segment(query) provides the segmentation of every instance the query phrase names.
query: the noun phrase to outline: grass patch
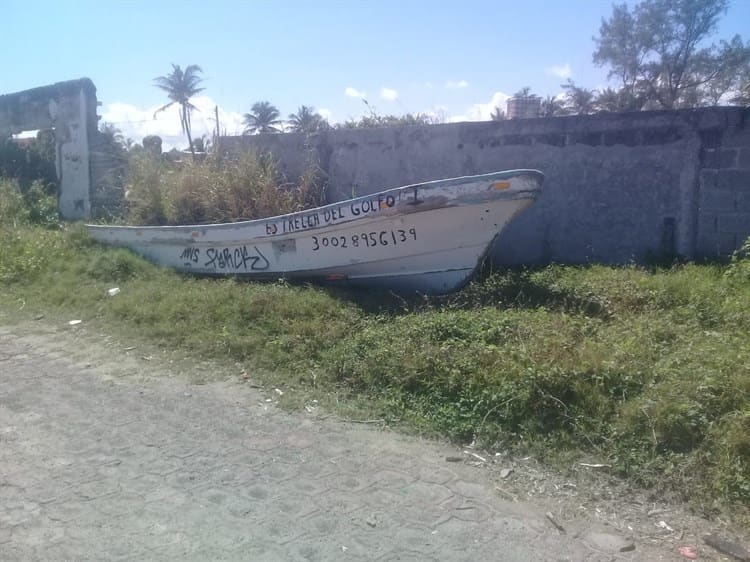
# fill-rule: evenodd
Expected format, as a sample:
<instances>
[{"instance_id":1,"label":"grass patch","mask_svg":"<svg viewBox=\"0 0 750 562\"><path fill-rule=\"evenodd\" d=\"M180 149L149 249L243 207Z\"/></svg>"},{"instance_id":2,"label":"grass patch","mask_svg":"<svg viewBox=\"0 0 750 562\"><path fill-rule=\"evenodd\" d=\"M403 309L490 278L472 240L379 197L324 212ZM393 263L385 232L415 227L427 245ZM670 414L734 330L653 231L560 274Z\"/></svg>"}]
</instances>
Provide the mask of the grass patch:
<instances>
[{"instance_id":1,"label":"grass patch","mask_svg":"<svg viewBox=\"0 0 750 562\"><path fill-rule=\"evenodd\" d=\"M153 266L126 251L103 248L91 243L79 225L52 231L27 226L1 227L0 232L0 308L9 311L22 299L30 313L57 311L101 323L201 357L239 362L270 383L294 389L302 402L311 398L336 400L365 417L399 420L411 429L514 451L531 451L552 461L579 452L612 464L624 476L647 486L675 490L702 504L750 505L750 284L746 255L740 254L728 265L682 265L669 269L552 266L541 270L497 272L448 297L408 300L312 287L187 278ZM115 285L122 290L114 299L106 294Z\"/></svg>"},{"instance_id":2,"label":"grass patch","mask_svg":"<svg viewBox=\"0 0 750 562\"><path fill-rule=\"evenodd\" d=\"M218 223L269 217L319 206L325 203L325 183L317 170L309 169L293 183L287 182L271 155L248 151L231 158L211 154L201 163L190 160L178 163L171 163L145 152L137 152L131 155L127 181L125 222L131 224L152 225Z\"/></svg>"}]
</instances>

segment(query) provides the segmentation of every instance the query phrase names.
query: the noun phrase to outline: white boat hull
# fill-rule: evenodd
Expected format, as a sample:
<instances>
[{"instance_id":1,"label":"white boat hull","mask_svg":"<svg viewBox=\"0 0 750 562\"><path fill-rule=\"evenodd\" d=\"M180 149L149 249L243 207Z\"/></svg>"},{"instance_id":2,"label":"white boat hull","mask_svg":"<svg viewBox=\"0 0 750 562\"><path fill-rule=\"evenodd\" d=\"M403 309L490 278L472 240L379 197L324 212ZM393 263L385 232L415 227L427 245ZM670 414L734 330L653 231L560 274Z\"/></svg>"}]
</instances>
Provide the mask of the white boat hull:
<instances>
[{"instance_id":1,"label":"white boat hull","mask_svg":"<svg viewBox=\"0 0 750 562\"><path fill-rule=\"evenodd\" d=\"M291 279L346 280L350 283L409 291L444 293L457 289L470 278L503 228L520 212L531 204L540 192L543 175L535 170L514 170L505 172L443 180L398 188L310 210L272 218L224 224L163 227L132 227L89 225L89 232L97 241L126 247L156 263L189 273L204 275L240 276L255 279Z\"/></svg>"}]
</instances>

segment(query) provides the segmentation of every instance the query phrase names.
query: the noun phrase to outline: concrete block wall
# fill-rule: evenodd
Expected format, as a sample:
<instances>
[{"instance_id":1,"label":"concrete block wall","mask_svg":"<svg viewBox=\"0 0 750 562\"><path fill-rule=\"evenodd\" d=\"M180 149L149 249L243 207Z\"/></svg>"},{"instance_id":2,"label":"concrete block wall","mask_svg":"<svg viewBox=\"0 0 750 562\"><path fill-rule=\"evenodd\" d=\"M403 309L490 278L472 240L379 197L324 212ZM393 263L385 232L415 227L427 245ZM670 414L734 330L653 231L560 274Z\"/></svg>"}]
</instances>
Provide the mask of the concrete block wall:
<instances>
[{"instance_id":1,"label":"concrete block wall","mask_svg":"<svg viewBox=\"0 0 750 562\"><path fill-rule=\"evenodd\" d=\"M694 110L663 111L376 129L336 130L312 136L289 134L222 138L222 146L230 152L250 148L273 152L291 181L313 165L328 175L330 202L401 185L514 168L537 168L545 173L545 190L537 203L511 223L498 240L490 257L499 265L600 262L605 263L643 262L652 256L681 255L691 259L731 254L750 230L750 169L750 111L739 108L709 108Z\"/></svg>"},{"instance_id":2,"label":"concrete block wall","mask_svg":"<svg viewBox=\"0 0 750 562\"><path fill-rule=\"evenodd\" d=\"M726 256L741 245L750 235L750 126L745 122L733 120L717 128L704 136L701 152L701 166L699 188L699 233L696 250L698 255L706 257Z\"/></svg>"}]
</instances>

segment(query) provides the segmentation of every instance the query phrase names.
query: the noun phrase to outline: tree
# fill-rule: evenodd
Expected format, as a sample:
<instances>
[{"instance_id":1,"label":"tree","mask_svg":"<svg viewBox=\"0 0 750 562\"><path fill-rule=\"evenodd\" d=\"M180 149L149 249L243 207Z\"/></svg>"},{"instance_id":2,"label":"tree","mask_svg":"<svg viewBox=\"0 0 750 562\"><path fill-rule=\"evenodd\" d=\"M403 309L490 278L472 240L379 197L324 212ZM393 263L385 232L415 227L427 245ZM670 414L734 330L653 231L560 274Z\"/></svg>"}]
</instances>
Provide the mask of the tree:
<instances>
[{"instance_id":1,"label":"tree","mask_svg":"<svg viewBox=\"0 0 750 562\"><path fill-rule=\"evenodd\" d=\"M534 97L531 93L531 88L527 86L525 87L524 87L513 95L513 98L525 98Z\"/></svg>"},{"instance_id":2,"label":"tree","mask_svg":"<svg viewBox=\"0 0 750 562\"><path fill-rule=\"evenodd\" d=\"M290 114L288 118L291 132L303 133L308 134L320 131L328 127L328 123L322 116L315 112L314 108L310 106L301 105L296 113Z\"/></svg>"},{"instance_id":3,"label":"tree","mask_svg":"<svg viewBox=\"0 0 750 562\"><path fill-rule=\"evenodd\" d=\"M501 121L506 120L507 117L505 111L496 106L497 107L494 107L493 111L490 116L492 121Z\"/></svg>"},{"instance_id":4,"label":"tree","mask_svg":"<svg viewBox=\"0 0 750 562\"><path fill-rule=\"evenodd\" d=\"M243 119L243 123L246 127L242 134L261 133L276 133L281 131L277 125L282 123L279 110L268 101L261 101L253 104L251 108L251 113L244 114Z\"/></svg>"},{"instance_id":5,"label":"tree","mask_svg":"<svg viewBox=\"0 0 750 562\"><path fill-rule=\"evenodd\" d=\"M106 137L109 144L118 146L121 148L125 148L126 142L121 130L111 123L106 122L102 122L99 128L99 132L105 137Z\"/></svg>"},{"instance_id":6,"label":"tree","mask_svg":"<svg viewBox=\"0 0 750 562\"><path fill-rule=\"evenodd\" d=\"M542 117L549 117L565 115L566 111L562 100L554 96L548 96L541 102L540 115Z\"/></svg>"},{"instance_id":7,"label":"tree","mask_svg":"<svg viewBox=\"0 0 750 562\"><path fill-rule=\"evenodd\" d=\"M391 114L383 115L378 113L377 108L371 105L366 99L361 99L368 109L369 115L364 115L358 120L350 119L336 127L345 129L364 128L398 127L401 126L421 126L430 124L434 124L440 119L424 113L409 113L399 116Z\"/></svg>"},{"instance_id":8,"label":"tree","mask_svg":"<svg viewBox=\"0 0 750 562\"><path fill-rule=\"evenodd\" d=\"M743 69L739 77L739 87L731 101L737 105L750 106L750 64L747 64Z\"/></svg>"},{"instance_id":9,"label":"tree","mask_svg":"<svg viewBox=\"0 0 750 562\"><path fill-rule=\"evenodd\" d=\"M146 135L142 140L142 145L146 152L154 156L161 157L162 153L162 145L163 143L162 138L157 135Z\"/></svg>"},{"instance_id":10,"label":"tree","mask_svg":"<svg viewBox=\"0 0 750 562\"><path fill-rule=\"evenodd\" d=\"M576 86L573 80L568 79L566 83L560 86L565 90L565 109L568 113L576 115L586 115L594 112L594 91L584 88Z\"/></svg>"},{"instance_id":11,"label":"tree","mask_svg":"<svg viewBox=\"0 0 750 562\"><path fill-rule=\"evenodd\" d=\"M358 120L351 119L341 124L336 126L336 128L343 129L375 128L409 126L421 126L433 124L437 124L439 119L427 114L419 113L414 114L408 113L400 116L390 114L386 115L382 115L376 114L362 117Z\"/></svg>"},{"instance_id":12,"label":"tree","mask_svg":"<svg viewBox=\"0 0 750 562\"><path fill-rule=\"evenodd\" d=\"M154 115L166 109L176 103L180 106L180 119L182 131L186 134L189 146L194 160L195 156L191 134L191 113L196 107L190 103L190 98L204 90L198 86L203 80L198 76L203 70L197 65L188 65L183 72L180 66L172 63L172 72L154 79L155 85L167 93L168 97L171 101L157 110Z\"/></svg>"},{"instance_id":13,"label":"tree","mask_svg":"<svg viewBox=\"0 0 750 562\"><path fill-rule=\"evenodd\" d=\"M57 187L58 181L55 165L56 156L55 139L53 131L49 130L39 130L35 139L14 139L9 136L5 138L0 137L0 178L10 178L18 180L21 189L25 194L36 180L40 180L49 194L54 193Z\"/></svg>"},{"instance_id":14,"label":"tree","mask_svg":"<svg viewBox=\"0 0 750 562\"><path fill-rule=\"evenodd\" d=\"M594 110L602 112L617 112L638 111L642 109L644 102L631 91L625 88L617 90L609 87L596 92L593 102Z\"/></svg>"},{"instance_id":15,"label":"tree","mask_svg":"<svg viewBox=\"0 0 750 562\"><path fill-rule=\"evenodd\" d=\"M95 137L90 140L92 149L97 155L98 163L96 177L91 195L92 207L95 216L101 217L118 215L121 211L124 203L125 183L128 170L128 158L126 150L126 141L120 129L111 123L101 122Z\"/></svg>"},{"instance_id":16,"label":"tree","mask_svg":"<svg viewBox=\"0 0 750 562\"><path fill-rule=\"evenodd\" d=\"M672 108L699 105L718 101L726 93L739 90L738 76L740 69L750 61L750 45L737 36L730 41L707 44L707 39L715 32L720 16L726 12L729 0L645 0L630 10L626 4L613 7L612 16L601 24L593 58L597 65L610 67L609 76L618 79L629 103L642 106L648 102L657 102L661 107Z\"/></svg>"}]
</instances>

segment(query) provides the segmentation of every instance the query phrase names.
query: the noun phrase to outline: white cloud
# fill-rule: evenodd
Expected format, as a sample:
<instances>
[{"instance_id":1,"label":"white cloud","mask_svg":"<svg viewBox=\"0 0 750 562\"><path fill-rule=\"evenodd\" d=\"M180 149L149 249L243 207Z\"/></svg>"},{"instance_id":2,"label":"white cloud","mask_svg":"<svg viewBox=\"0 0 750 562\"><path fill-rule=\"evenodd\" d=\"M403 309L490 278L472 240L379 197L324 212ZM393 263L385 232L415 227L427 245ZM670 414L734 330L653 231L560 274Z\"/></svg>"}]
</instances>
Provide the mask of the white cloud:
<instances>
[{"instance_id":1,"label":"white cloud","mask_svg":"<svg viewBox=\"0 0 750 562\"><path fill-rule=\"evenodd\" d=\"M544 70L549 74L564 79L570 78L572 75L572 71L571 67L569 63L565 63L564 65L557 65L548 67Z\"/></svg>"},{"instance_id":2,"label":"white cloud","mask_svg":"<svg viewBox=\"0 0 750 562\"><path fill-rule=\"evenodd\" d=\"M483 103L474 104L470 110L469 113L473 120L483 121L491 119L491 115L497 107L504 111L506 108L506 102L511 96L502 92L495 92L489 103Z\"/></svg>"},{"instance_id":3,"label":"white cloud","mask_svg":"<svg viewBox=\"0 0 750 562\"><path fill-rule=\"evenodd\" d=\"M449 81L445 83L445 87L449 89L461 89L466 88L470 85L469 84L466 80L461 80L457 81Z\"/></svg>"},{"instance_id":4,"label":"white cloud","mask_svg":"<svg viewBox=\"0 0 750 562\"><path fill-rule=\"evenodd\" d=\"M434 86L432 82L428 81L424 83L424 86L429 89L433 89Z\"/></svg>"},{"instance_id":5,"label":"white cloud","mask_svg":"<svg viewBox=\"0 0 750 562\"><path fill-rule=\"evenodd\" d=\"M382 87L380 93L381 98L391 101L395 101L398 97L398 92L394 89Z\"/></svg>"},{"instance_id":6,"label":"white cloud","mask_svg":"<svg viewBox=\"0 0 750 562\"><path fill-rule=\"evenodd\" d=\"M330 109L325 108L321 108L317 110L317 112L322 117L328 121L331 122L332 118L332 113Z\"/></svg>"},{"instance_id":7,"label":"white cloud","mask_svg":"<svg viewBox=\"0 0 750 562\"><path fill-rule=\"evenodd\" d=\"M124 136L139 144L146 135L157 135L162 138L164 151L174 148L187 148L187 140L181 129L178 105L174 105L154 115L160 106L140 107L121 102L114 102L102 107L101 121L111 123L121 130ZM192 114L192 137L197 138L205 135L210 139L215 131L215 108L217 104L209 96L195 96L190 102L198 108ZM222 134L232 135L241 134L243 129L241 113L223 110L220 106L219 111L219 123Z\"/></svg>"},{"instance_id":8,"label":"white cloud","mask_svg":"<svg viewBox=\"0 0 750 562\"><path fill-rule=\"evenodd\" d=\"M346 87L344 92L346 96L354 98L360 98L364 99L366 97L366 93L362 91L357 90L356 88L350 87Z\"/></svg>"},{"instance_id":9,"label":"white cloud","mask_svg":"<svg viewBox=\"0 0 750 562\"><path fill-rule=\"evenodd\" d=\"M495 92L488 103L477 103L472 105L465 114L452 116L448 118L448 122L477 121L487 121L491 120L491 115L497 107L504 111L506 110L506 102L511 96L502 92Z\"/></svg>"}]
</instances>

